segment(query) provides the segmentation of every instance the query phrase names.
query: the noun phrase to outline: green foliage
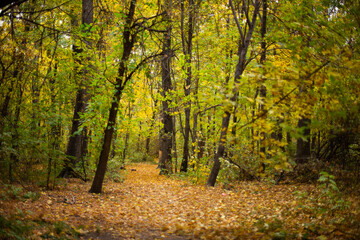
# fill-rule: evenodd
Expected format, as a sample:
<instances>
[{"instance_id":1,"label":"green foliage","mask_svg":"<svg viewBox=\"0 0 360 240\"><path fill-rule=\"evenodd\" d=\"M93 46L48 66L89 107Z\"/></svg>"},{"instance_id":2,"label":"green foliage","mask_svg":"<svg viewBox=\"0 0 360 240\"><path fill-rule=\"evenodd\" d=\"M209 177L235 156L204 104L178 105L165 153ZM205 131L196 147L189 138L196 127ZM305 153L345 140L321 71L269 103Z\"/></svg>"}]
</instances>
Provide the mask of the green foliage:
<instances>
[{"instance_id":1,"label":"green foliage","mask_svg":"<svg viewBox=\"0 0 360 240\"><path fill-rule=\"evenodd\" d=\"M73 239L79 239L79 233L73 228L64 222L63 221L59 221L52 223L45 222L42 220L27 220L22 218L26 215L19 211L19 213L8 218L0 215L0 239L19 240L31 239L31 231L40 229L45 232L40 236L44 239L54 239L58 240Z\"/></svg>"},{"instance_id":2,"label":"green foliage","mask_svg":"<svg viewBox=\"0 0 360 240\"><path fill-rule=\"evenodd\" d=\"M284 223L280 220L276 218L270 220L264 219L261 218L254 223L254 227L256 228L256 231L258 231L265 234L265 235L271 239L276 240L280 240L291 239L296 237L296 235L288 232L288 231L284 229Z\"/></svg>"},{"instance_id":3,"label":"green foliage","mask_svg":"<svg viewBox=\"0 0 360 240\"><path fill-rule=\"evenodd\" d=\"M126 178L127 173L126 166L125 162L121 161L123 160L119 158L121 157L116 157L114 158L109 160L107 167L108 167L108 173L107 175L112 181L117 182L124 182ZM126 169L121 169L124 168Z\"/></svg>"},{"instance_id":4,"label":"green foliage","mask_svg":"<svg viewBox=\"0 0 360 240\"><path fill-rule=\"evenodd\" d=\"M322 200L325 204L330 206L332 211L341 210L343 210L349 208L349 202L345 201L342 197L341 193L335 181L335 177L332 175L326 172L321 172L318 181L320 183L319 187L321 190L321 195L323 198Z\"/></svg>"},{"instance_id":5,"label":"green foliage","mask_svg":"<svg viewBox=\"0 0 360 240\"><path fill-rule=\"evenodd\" d=\"M3 186L5 190L6 191L2 193L2 198L6 200L11 199L17 199L15 200L21 199L21 195L23 191L23 188L21 187L16 187L18 186L4 184Z\"/></svg>"},{"instance_id":6,"label":"green foliage","mask_svg":"<svg viewBox=\"0 0 360 240\"><path fill-rule=\"evenodd\" d=\"M306 192L297 191L293 192L300 201L297 207L304 211L312 213L319 216L325 215L338 216L342 216L342 210L349 209L350 203L344 199L336 184L334 176L326 172L321 172L318 181L320 183L319 188L322 191L318 198L315 198L313 194Z\"/></svg>"},{"instance_id":7,"label":"green foliage","mask_svg":"<svg viewBox=\"0 0 360 240\"><path fill-rule=\"evenodd\" d=\"M36 192L28 191L24 191L24 189L22 187L14 185L2 184L1 183L3 190L1 194L1 199L6 200L25 200L23 201L30 199L31 201L35 201L39 199L40 197L40 193Z\"/></svg>"},{"instance_id":8,"label":"green foliage","mask_svg":"<svg viewBox=\"0 0 360 240\"><path fill-rule=\"evenodd\" d=\"M117 155L125 154L126 161L133 162L147 161L151 163L158 150L158 134L161 123L161 103L165 100L170 100L171 113L176 120L178 150L183 148L184 109L191 103L191 128L194 124L197 115L197 129L191 129L197 152L197 142L200 135L205 143L203 156L198 159L196 151L190 160L189 174L195 183L203 183L206 178L219 141L219 134L224 111L231 110L232 118L226 140L226 152L233 162L223 159L219 180L224 183L236 180L254 179L250 175L272 180L281 172L291 172L295 166L294 158L298 139L311 143L311 156L323 164L328 163L339 169L334 175L346 170L353 179L346 180L354 185L360 181L355 179L359 172L359 118L360 104L358 98L360 94L359 61L359 4L342 1L328 1L308 0L297 4L281 1L270 2L266 36L262 39L260 19L257 19L255 31L246 58L246 67L238 84L233 81L238 57L239 32L230 8L218 1L204 2L196 7L197 19L194 28L192 62L188 62L181 48L181 10L174 7L172 16L174 56L172 60L172 91L165 96L161 95L160 57L152 58L134 74L122 92L113 146ZM19 5L16 10L25 18L2 17L0 29L0 61L2 66L0 96L1 121L0 130L0 167L2 180L31 182L52 188L58 183L56 177L63 165L72 122L76 92L80 89L86 89L88 96L86 110L80 114L81 127L76 134L88 128L88 152L82 163L75 168L79 172L95 172L104 137L103 132L106 125L119 66L119 57L123 52L123 30L126 14L123 4L112 2L107 3L111 13L94 8L95 24L80 24L81 2L73 1L62 3L60 12L58 1L48 1L43 4L26 3ZM136 26L144 26L137 38L134 50L126 62L129 73L146 57L162 51L161 32L165 24L158 18L152 18L159 10L155 1L145 1L135 11ZM192 83L189 96L184 95L184 80L189 66L192 70ZM313 179L318 173L317 164L309 163L309 171L304 171L302 180ZM305 136L304 127L297 127L298 120L304 116L310 120L311 136ZM266 46L266 62L260 60L262 41ZM240 26L246 25L246 14L241 13ZM328 177L326 181L325 190L335 186ZM150 149L145 149L145 140L149 136L151 140ZM82 53L74 54L73 45L80 47ZM260 88L266 88L266 97L259 94ZM240 1L236 10L242 11L241 4L245 3ZM238 92L238 98L233 100L234 92ZM37 12L38 16L33 15L28 12ZM92 48L86 47L90 41ZM127 145L124 140L128 134Z\"/></svg>"},{"instance_id":9,"label":"green foliage","mask_svg":"<svg viewBox=\"0 0 360 240\"><path fill-rule=\"evenodd\" d=\"M29 233L33 228L33 224L29 222L18 220L15 218L11 218L9 219L5 217L0 215L0 238L3 239L8 239L10 240L15 239L20 240L24 240L28 239L28 235Z\"/></svg>"}]
</instances>

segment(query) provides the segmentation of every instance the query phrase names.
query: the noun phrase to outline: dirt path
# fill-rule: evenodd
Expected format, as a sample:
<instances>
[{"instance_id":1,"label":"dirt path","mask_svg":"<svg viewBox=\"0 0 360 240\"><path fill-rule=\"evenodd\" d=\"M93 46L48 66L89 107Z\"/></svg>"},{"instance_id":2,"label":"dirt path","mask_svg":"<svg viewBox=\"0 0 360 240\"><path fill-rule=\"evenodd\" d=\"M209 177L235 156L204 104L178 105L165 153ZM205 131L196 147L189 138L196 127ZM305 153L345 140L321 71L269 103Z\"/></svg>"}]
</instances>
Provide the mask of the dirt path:
<instances>
[{"instance_id":1,"label":"dirt path","mask_svg":"<svg viewBox=\"0 0 360 240\"><path fill-rule=\"evenodd\" d=\"M137 164L128 167L126 179L124 183L117 183L110 181L104 182L104 193L99 195L87 193L91 183L83 183L77 180L69 180L58 190L42 192L39 200L33 201L2 201L1 214L10 214L20 210L23 214L22 218L52 223L63 221L81 233L81 239L175 239L268 239L278 235L287 238L300 238L309 231L308 226L313 220L314 216L312 212L299 208L300 200L294 195L294 191L315 193L315 188L307 185L297 186L288 185L282 186L274 186L256 183L242 183L230 191L219 187L211 188L191 184L185 181L158 175L158 170L155 165L145 164ZM40 229L32 232L35 239L47 230ZM343 237L339 231L339 240ZM321 232L315 234L322 236Z\"/></svg>"}]
</instances>

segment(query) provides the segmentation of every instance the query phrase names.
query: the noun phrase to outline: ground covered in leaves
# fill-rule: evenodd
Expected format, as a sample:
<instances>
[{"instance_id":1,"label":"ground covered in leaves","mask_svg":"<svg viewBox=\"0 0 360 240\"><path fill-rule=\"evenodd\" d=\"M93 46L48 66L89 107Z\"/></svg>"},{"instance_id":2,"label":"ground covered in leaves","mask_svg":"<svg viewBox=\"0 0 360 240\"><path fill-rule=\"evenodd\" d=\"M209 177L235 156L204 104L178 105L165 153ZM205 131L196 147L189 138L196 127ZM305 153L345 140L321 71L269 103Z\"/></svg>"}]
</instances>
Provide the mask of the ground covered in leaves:
<instances>
[{"instance_id":1,"label":"ground covered in leaves","mask_svg":"<svg viewBox=\"0 0 360 240\"><path fill-rule=\"evenodd\" d=\"M359 201L355 196L339 197L324 189L311 185L276 185L254 182L244 182L232 185L229 191L220 185L214 188L192 184L183 178L159 176L155 165L147 164L135 164L127 168L125 181L117 183L109 180L104 182L104 194L89 194L90 183L84 183L75 179L66 180L60 188L50 191L28 192L18 187L2 185L0 203L0 237L12 237L22 239L178 239L360 239Z\"/></svg>"}]
</instances>

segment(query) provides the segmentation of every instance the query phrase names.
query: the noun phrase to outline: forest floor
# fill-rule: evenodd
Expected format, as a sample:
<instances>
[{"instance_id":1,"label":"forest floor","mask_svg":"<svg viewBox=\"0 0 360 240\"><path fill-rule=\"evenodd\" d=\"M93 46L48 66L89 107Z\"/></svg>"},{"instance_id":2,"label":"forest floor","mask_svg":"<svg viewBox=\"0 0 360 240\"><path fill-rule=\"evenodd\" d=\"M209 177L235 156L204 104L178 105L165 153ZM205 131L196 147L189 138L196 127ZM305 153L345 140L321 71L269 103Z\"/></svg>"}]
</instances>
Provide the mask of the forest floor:
<instances>
[{"instance_id":1,"label":"forest floor","mask_svg":"<svg viewBox=\"0 0 360 240\"><path fill-rule=\"evenodd\" d=\"M14 195L9 189L0 189L0 236L22 235L15 231L26 233L24 239L133 239L280 239L360 239L360 228L359 199L355 197L337 197L333 195L324 196L319 188L312 185L297 185L291 184L277 185L255 182L240 182L227 191L219 185L215 188L192 184L188 181L175 177L159 176L155 164L134 164L127 167L126 181L118 183L108 180L104 183L103 194L89 194L90 184L74 179L65 180L63 186L51 191L41 191L37 199L28 193Z\"/></svg>"}]
</instances>

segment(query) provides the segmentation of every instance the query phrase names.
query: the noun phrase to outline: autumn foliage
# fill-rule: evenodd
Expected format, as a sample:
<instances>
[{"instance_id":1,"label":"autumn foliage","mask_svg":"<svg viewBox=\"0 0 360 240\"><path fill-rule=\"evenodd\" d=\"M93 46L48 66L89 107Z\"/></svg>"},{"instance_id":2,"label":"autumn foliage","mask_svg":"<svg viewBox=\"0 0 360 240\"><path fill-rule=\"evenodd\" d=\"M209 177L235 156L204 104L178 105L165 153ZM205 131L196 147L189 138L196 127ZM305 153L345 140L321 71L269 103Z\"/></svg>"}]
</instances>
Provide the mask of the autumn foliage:
<instances>
[{"instance_id":1,"label":"autumn foliage","mask_svg":"<svg viewBox=\"0 0 360 240\"><path fill-rule=\"evenodd\" d=\"M58 189L51 191L38 191L38 199L26 198L23 191L10 196L11 190L1 187L1 237L15 235L11 228L3 223L5 218L13 225L27 222L29 227L22 237L33 239L45 238L88 239L156 239L290 239L352 239L360 237L358 199L354 198L343 199L344 203L331 203L327 196L322 195L321 189L313 185L276 185L252 182L240 182L229 187L220 187L212 188L201 185L195 185L183 178L159 176L155 164L135 164L128 167L125 181L119 184L107 179L103 195L87 193L90 184L74 179L67 179Z\"/></svg>"},{"instance_id":2,"label":"autumn foliage","mask_svg":"<svg viewBox=\"0 0 360 240\"><path fill-rule=\"evenodd\" d=\"M146 239L162 238L179 239L355 239L359 238L360 132L360 1L328 0L240 0L218 1L190 0L81 0L7 0L0 3L0 238L11 239L131 238Z\"/></svg>"}]
</instances>

